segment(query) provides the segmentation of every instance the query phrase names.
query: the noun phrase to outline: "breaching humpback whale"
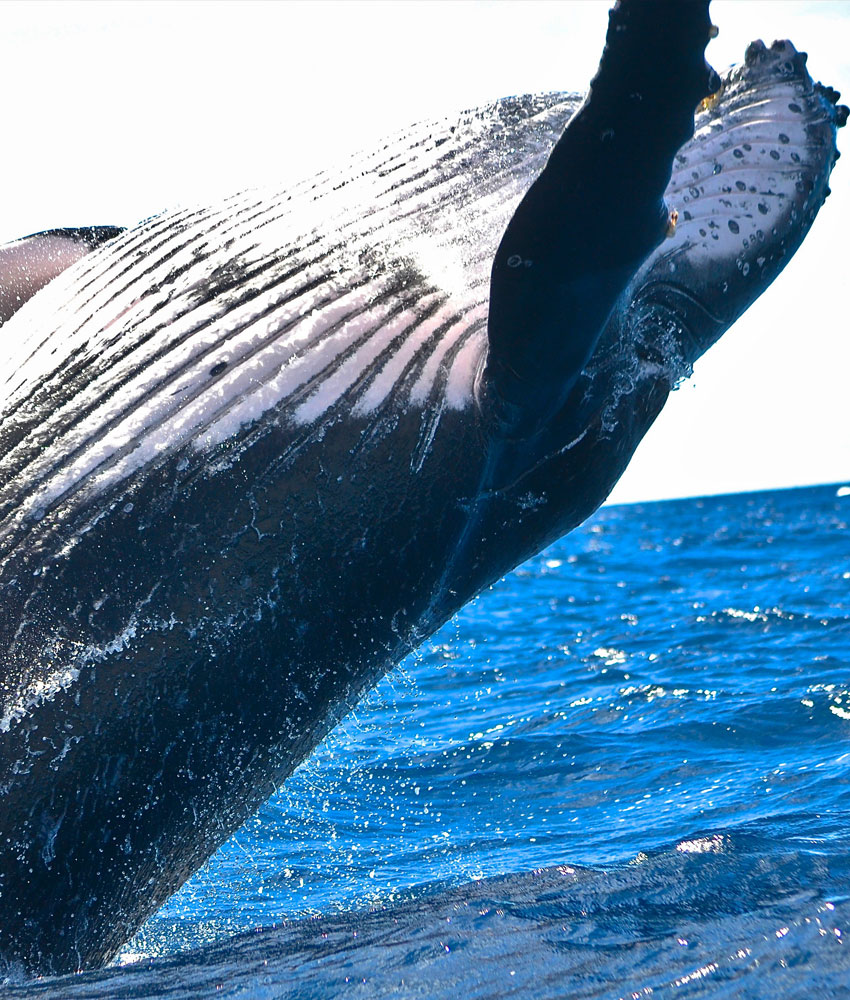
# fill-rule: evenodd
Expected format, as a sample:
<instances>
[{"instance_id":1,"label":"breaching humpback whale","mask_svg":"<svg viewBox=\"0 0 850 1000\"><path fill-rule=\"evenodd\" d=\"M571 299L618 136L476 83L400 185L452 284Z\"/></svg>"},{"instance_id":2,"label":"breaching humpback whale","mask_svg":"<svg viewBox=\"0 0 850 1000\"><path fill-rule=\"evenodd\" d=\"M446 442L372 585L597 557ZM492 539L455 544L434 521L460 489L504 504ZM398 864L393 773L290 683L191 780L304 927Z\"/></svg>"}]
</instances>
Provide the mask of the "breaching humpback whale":
<instances>
[{"instance_id":1,"label":"breaching humpback whale","mask_svg":"<svg viewBox=\"0 0 850 1000\"><path fill-rule=\"evenodd\" d=\"M711 30L707 0L621 0L612 11L601 64L583 103L563 95L507 99L449 121L424 125L341 169L274 195L247 192L215 206L163 214L126 231L54 232L0 249L7 319L0 328L0 663L0 954L9 967L57 973L103 964L261 803L372 684L481 589L590 515L608 494L675 383L777 275L803 239L827 193L837 128L848 115L831 89L814 84L790 42L750 45L744 64L720 80L704 61ZM47 271L31 274L44 239L54 240Z\"/></svg>"}]
</instances>

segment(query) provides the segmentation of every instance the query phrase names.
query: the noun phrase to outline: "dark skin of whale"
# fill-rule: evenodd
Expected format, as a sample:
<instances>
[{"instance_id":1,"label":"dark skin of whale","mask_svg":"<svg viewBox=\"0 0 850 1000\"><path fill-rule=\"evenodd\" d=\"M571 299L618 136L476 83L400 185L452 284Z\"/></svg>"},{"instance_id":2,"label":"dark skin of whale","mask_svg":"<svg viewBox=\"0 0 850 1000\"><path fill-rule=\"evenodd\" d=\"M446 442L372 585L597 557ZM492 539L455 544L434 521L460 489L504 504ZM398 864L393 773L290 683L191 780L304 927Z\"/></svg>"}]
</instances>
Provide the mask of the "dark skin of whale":
<instances>
[{"instance_id":1,"label":"dark skin of whale","mask_svg":"<svg viewBox=\"0 0 850 1000\"><path fill-rule=\"evenodd\" d=\"M392 434L370 437L367 419L330 421L321 436L274 421L244 441L239 460L210 468L208 456L186 450L141 470L106 494L15 524L3 542L0 648L16 648L3 682L7 695L32 681L46 657L58 662L82 645L97 650L76 679L8 727L0 748L0 955L10 966L53 975L101 965L241 825L375 682L484 587L586 519L606 497L666 399L671 383L661 374L611 402L608 384L588 375L588 364L616 340L623 317L616 305L672 225L664 195L675 155L693 133L695 108L720 82L703 58L710 31L707 0L622 0L612 12L606 47L590 92L509 223L492 265L487 359L477 376L473 410L447 410L415 476L411 457L422 451L422 419L410 410L395 413ZM161 625L138 638L126 625L139 608ZM701 343L679 345L690 362L723 331L715 321ZM648 341L641 350L650 362L662 350Z\"/></svg>"}]
</instances>

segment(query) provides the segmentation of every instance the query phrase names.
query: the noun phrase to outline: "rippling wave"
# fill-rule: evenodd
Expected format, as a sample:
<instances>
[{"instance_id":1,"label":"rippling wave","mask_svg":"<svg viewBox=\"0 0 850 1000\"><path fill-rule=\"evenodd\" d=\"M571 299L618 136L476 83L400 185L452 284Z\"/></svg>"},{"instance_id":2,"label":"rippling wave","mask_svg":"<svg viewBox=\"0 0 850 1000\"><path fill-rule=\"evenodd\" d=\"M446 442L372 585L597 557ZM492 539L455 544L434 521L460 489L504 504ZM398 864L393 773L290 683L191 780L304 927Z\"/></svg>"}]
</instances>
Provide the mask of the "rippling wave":
<instances>
[{"instance_id":1,"label":"rippling wave","mask_svg":"<svg viewBox=\"0 0 850 1000\"><path fill-rule=\"evenodd\" d=\"M483 594L383 683L250 822L127 945L117 966L102 972L9 986L9 997L512 997L850 997L850 870L850 492L833 486L602 509L592 520Z\"/></svg>"}]
</instances>

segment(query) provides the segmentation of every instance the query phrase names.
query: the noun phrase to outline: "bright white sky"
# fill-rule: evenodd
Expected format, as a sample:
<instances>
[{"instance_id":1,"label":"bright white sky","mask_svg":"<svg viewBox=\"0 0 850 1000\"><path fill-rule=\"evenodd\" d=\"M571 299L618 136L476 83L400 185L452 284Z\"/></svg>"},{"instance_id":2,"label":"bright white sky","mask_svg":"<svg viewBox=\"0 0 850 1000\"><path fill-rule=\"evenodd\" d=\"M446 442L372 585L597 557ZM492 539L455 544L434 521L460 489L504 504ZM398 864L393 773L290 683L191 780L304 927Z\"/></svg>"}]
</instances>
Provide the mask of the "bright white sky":
<instances>
[{"instance_id":1,"label":"bright white sky","mask_svg":"<svg viewBox=\"0 0 850 1000\"><path fill-rule=\"evenodd\" d=\"M2 166L5 195L0 222L0 242L48 227L96 224L128 225L178 203L206 200L258 183L295 179L411 123L515 93L584 89L599 61L609 0L546 2L358 2L268 3L62 2L0 4L0 92L4 93ZM850 479L848 269L847 234L850 230L850 157L833 174L833 192L804 246L780 278L700 364L693 379L674 394L611 499L623 501L828 482ZM787 37L809 52L811 73L850 96L850 0L714 0L711 14L721 33L708 52L718 71L741 58L750 39ZM850 151L850 127L838 142Z\"/></svg>"}]
</instances>

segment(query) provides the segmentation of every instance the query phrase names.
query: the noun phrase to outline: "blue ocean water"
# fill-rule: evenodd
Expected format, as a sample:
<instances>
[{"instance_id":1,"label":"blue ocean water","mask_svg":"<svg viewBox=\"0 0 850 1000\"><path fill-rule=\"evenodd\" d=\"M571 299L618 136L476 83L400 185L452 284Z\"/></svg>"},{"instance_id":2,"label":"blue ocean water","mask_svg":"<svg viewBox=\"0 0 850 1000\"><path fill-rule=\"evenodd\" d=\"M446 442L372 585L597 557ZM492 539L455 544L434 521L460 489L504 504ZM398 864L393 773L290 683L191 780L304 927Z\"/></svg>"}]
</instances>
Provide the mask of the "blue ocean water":
<instances>
[{"instance_id":1,"label":"blue ocean water","mask_svg":"<svg viewBox=\"0 0 850 1000\"><path fill-rule=\"evenodd\" d=\"M129 942L116 965L101 972L8 986L9 997L538 997L850 997L850 490L826 487L604 508L582 527L485 592L386 680L239 833Z\"/></svg>"}]
</instances>

